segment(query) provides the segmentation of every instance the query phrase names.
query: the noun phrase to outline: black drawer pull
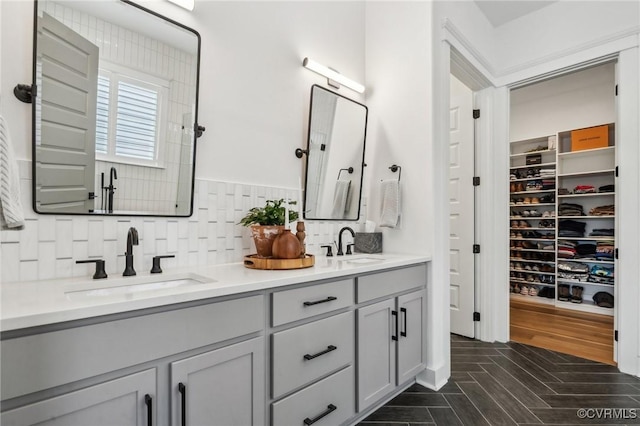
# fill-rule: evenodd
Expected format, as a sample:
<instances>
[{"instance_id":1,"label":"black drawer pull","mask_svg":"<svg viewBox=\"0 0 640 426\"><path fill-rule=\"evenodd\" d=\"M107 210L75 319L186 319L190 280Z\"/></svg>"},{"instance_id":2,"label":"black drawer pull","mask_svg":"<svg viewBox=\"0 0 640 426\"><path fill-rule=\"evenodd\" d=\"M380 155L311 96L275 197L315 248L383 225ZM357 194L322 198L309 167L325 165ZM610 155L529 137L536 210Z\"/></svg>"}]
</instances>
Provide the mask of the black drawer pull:
<instances>
[{"instance_id":1,"label":"black drawer pull","mask_svg":"<svg viewBox=\"0 0 640 426\"><path fill-rule=\"evenodd\" d=\"M327 406L327 410L320 414L316 417L312 419L308 418L304 419L303 423L308 426L313 424L337 409L336 405L330 404Z\"/></svg>"},{"instance_id":2,"label":"black drawer pull","mask_svg":"<svg viewBox=\"0 0 640 426\"><path fill-rule=\"evenodd\" d=\"M302 357L306 360L311 360L320 356L328 353L337 349L337 347L333 345L329 345L327 348L327 349L313 355L307 354Z\"/></svg>"},{"instance_id":3,"label":"black drawer pull","mask_svg":"<svg viewBox=\"0 0 640 426\"><path fill-rule=\"evenodd\" d=\"M182 426L186 426L186 386L181 382L179 382L178 387L178 389L181 395L181 424Z\"/></svg>"},{"instance_id":4,"label":"black drawer pull","mask_svg":"<svg viewBox=\"0 0 640 426\"><path fill-rule=\"evenodd\" d=\"M303 306L311 306L332 301L337 300L337 297L331 296L330 296L325 299L320 300L316 301L307 301L303 303Z\"/></svg>"},{"instance_id":5,"label":"black drawer pull","mask_svg":"<svg viewBox=\"0 0 640 426\"><path fill-rule=\"evenodd\" d=\"M147 407L147 424L148 426L152 426L153 425L152 414L152 398L149 394L145 394L144 400Z\"/></svg>"},{"instance_id":6,"label":"black drawer pull","mask_svg":"<svg viewBox=\"0 0 640 426\"><path fill-rule=\"evenodd\" d=\"M406 337L407 335L407 312L406 308L401 308L400 310L403 315L403 327L404 331L401 331L400 335L403 337Z\"/></svg>"},{"instance_id":7,"label":"black drawer pull","mask_svg":"<svg viewBox=\"0 0 640 426\"><path fill-rule=\"evenodd\" d=\"M395 335L392 335L391 337L393 341L398 341L398 330L399 326L398 321L398 312L396 311L392 311L391 313L394 318L395 324Z\"/></svg>"}]
</instances>

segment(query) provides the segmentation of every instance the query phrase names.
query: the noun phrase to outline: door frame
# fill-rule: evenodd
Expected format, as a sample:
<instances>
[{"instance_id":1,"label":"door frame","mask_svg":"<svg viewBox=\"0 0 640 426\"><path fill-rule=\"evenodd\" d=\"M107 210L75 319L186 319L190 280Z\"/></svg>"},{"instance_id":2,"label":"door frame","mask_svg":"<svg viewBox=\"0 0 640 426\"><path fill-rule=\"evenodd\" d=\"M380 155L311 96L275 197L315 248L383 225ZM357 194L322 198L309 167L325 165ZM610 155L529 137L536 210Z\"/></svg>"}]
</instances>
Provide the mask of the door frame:
<instances>
[{"instance_id":1,"label":"door frame","mask_svg":"<svg viewBox=\"0 0 640 426\"><path fill-rule=\"evenodd\" d=\"M640 225L636 222L640 212L640 197L637 188L640 183L640 173L637 167L640 162L640 147L632 141L640 140L640 80L640 40L637 35L621 34L542 58L504 72L496 71L489 62L450 20L444 19L434 65L434 93L435 97L434 140L447 140L448 118L443 112L448 112L449 98L449 77L452 55L459 54L464 61L472 66L471 75L483 77L492 85L478 94L477 104L481 110L485 110L487 119L479 123L478 156L478 174L481 178L479 197L484 206L479 209L478 228L491 237L489 241L480 240L486 247L478 260L484 268L476 289L480 300L477 306L481 316L477 338L482 341L509 341L509 310L508 277L498 271L508 271L508 228L503 224L508 223L508 175L503 171L508 170L509 138L509 88L561 73L586 67L604 57L614 55L618 58L618 82L621 88L618 101L617 126L619 167L624 178L616 183L620 205L618 222L626 231L619 235L618 247L621 254L621 260L616 274L620 285L618 291L625 297L619 297L616 321L619 334L617 358L619 371L640 376L640 314L636 308L640 298L640 290L632 284L640 274L640 265L634 259L640 258ZM449 270L448 258L443 265L433 265L433 278L443 278L447 291L441 298L448 304L448 281L444 276ZM448 238L448 208L436 210L434 219L443 224ZM449 164L448 152L434 148L434 164ZM435 202L443 204L448 201L448 189L434 189ZM441 232L433 239L436 246L449 247ZM441 180L448 170L443 170L435 175ZM451 346L442 340L448 354ZM625 277L630 277L627 286L623 282Z\"/></svg>"}]
</instances>

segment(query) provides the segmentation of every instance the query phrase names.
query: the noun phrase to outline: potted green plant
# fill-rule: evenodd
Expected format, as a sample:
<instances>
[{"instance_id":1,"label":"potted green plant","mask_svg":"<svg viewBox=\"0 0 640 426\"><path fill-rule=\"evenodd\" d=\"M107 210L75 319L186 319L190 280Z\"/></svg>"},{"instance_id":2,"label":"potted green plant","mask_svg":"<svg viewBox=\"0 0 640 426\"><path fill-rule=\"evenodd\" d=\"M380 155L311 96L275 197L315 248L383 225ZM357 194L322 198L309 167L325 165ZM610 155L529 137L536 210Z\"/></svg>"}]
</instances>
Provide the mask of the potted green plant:
<instances>
[{"instance_id":1,"label":"potted green plant","mask_svg":"<svg viewBox=\"0 0 640 426\"><path fill-rule=\"evenodd\" d=\"M288 223L295 221L298 217L298 213L288 207L296 204L296 201L290 201L285 204L285 199L267 200L265 206L251 208L247 214L240 220L239 224L251 228L252 236L256 247L257 255L264 258L272 257L272 250L273 242L278 234L282 232L284 228L286 211L288 210Z\"/></svg>"}]
</instances>

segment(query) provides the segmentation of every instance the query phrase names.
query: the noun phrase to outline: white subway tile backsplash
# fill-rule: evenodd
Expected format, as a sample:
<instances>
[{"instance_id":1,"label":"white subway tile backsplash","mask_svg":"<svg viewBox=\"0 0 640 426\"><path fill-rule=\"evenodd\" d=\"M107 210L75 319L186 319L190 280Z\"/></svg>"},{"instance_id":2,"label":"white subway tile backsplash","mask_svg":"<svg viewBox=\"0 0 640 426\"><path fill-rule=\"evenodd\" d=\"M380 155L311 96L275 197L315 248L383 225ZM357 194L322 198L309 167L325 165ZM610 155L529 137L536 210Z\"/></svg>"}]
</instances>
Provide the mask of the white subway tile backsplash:
<instances>
[{"instance_id":1,"label":"white subway tile backsplash","mask_svg":"<svg viewBox=\"0 0 640 426\"><path fill-rule=\"evenodd\" d=\"M141 245L134 248L136 270L145 271L151 268L151 259L154 255L175 254L176 259L163 259L163 267L180 266L191 266L242 261L243 256L255 252L249 229L236 224L251 207L263 205L266 199L295 198L298 191L253 185L208 181L204 185L197 179L195 197L199 206L192 218L80 216L46 215L33 214L22 231L1 231L2 282L7 282L94 275L94 265L76 265L74 261L90 258L105 258L107 274L115 276L121 275L124 268L124 257L128 229L134 226L138 231ZM306 243L308 253L320 253L319 245L337 240L336 232L346 223L306 221L307 238ZM346 224L357 230L361 222L350 222ZM27 177L24 185L30 188L30 181Z\"/></svg>"}]
</instances>

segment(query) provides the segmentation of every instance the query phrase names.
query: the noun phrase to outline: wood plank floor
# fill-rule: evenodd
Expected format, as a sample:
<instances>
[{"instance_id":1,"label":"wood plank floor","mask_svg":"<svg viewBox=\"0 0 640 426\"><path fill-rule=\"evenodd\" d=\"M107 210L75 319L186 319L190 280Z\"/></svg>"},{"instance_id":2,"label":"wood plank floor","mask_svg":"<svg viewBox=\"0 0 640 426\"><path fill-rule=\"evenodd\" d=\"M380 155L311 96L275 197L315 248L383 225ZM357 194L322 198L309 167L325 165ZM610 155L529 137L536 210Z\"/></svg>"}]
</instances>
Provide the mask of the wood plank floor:
<instances>
[{"instance_id":1,"label":"wood plank floor","mask_svg":"<svg viewBox=\"0 0 640 426\"><path fill-rule=\"evenodd\" d=\"M360 425L365 426L398 425L442 425L446 426L465 425L523 425L640 424L640 379L618 372L616 367L548 350L512 342L506 344L481 342L452 334L451 345L452 377L438 393L416 384L367 417Z\"/></svg>"},{"instance_id":2,"label":"wood plank floor","mask_svg":"<svg viewBox=\"0 0 640 426\"><path fill-rule=\"evenodd\" d=\"M557 308L551 305L545 305L530 303L512 298L510 306L510 337L512 341L573 355L579 357L614 365L613 354L613 343L614 325L612 316L601 315Z\"/></svg>"}]
</instances>

